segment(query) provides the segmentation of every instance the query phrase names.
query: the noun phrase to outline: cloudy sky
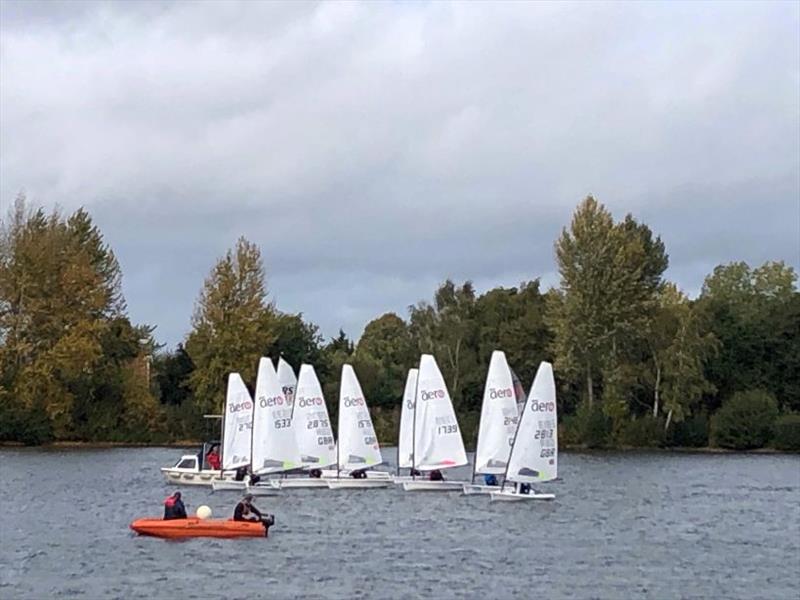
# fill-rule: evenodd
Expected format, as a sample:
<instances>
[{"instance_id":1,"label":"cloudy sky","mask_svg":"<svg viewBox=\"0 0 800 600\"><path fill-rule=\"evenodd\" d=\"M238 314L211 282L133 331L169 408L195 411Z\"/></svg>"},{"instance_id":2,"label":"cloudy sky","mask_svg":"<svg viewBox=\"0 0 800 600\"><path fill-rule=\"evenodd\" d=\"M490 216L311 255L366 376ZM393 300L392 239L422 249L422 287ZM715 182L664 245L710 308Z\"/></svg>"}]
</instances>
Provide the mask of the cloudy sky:
<instances>
[{"instance_id":1,"label":"cloudy sky","mask_svg":"<svg viewBox=\"0 0 800 600\"><path fill-rule=\"evenodd\" d=\"M37 205L88 208L120 258L130 313L135 320L157 325L158 338L173 345L185 335L196 294L213 262L243 234L262 247L272 297L282 311L301 311L331 336L340 328L357 337L369 319L429 297L443 278L472 279L481 290L540 277L547 286L557 282L552 245L578 201L591 192L619 217L630 211L664 237L672 261L668 275L691 294L697 292L705 275L719 262L781 259L798 266L800 248L800 4L793 2L721 3L489 3L403 2L361 3L153 2L87 3L0 3L0 208L4 213L20 189Z\"/></svg>"}]
</instances>

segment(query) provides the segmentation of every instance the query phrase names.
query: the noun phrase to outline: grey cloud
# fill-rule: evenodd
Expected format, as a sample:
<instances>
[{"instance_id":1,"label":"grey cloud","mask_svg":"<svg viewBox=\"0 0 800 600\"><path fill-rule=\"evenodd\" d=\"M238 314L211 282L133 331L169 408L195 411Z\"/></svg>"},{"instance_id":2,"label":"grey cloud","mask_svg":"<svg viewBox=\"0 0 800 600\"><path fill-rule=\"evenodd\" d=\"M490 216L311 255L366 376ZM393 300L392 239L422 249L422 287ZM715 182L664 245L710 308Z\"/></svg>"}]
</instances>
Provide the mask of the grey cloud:
<instances>
[{"instance_id":1,"label":"grey cloud","mask_svg":"<svg viewBox=\"0 0 800 600\"><path fill-rule=\"evenodd\" d=\"M556 282L552 245L576 203L591 191L618 216L631 211L664 237L671 255L670 275L687 290L699 289L704 275L720 261L782 259L798 265L800 174L800 10L796 4L258 3L80 3L3 3L0 24L0 201L4 206L24 187L35 202L88 206L121 257L130 312L137 319L157 324L162 338L174 343L187 331L192 303L212 262L242 234L262 245L273 294L282 310L302 311L332 336L340 326L356 336L369 318L425 299L443 277L471 278L482 288L540 277L548 284Z\"/></svg>"}]
</instances>

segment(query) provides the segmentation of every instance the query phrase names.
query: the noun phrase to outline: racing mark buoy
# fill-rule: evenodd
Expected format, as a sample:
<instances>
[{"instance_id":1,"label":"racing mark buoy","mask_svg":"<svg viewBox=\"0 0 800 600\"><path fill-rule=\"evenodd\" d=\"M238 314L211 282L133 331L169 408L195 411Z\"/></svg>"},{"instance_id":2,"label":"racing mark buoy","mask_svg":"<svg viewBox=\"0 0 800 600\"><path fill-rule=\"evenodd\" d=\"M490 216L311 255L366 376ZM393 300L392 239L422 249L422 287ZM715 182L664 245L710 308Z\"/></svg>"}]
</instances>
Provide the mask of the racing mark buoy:
<instances>
[{"instance_id":1,"label":"racing mark buoy","mask_svg":"<svg viewBox=\"0 0 800 600\"><path fill-rule=\"evenodd\" d=\"M197 508L196 513L197 518L202 520L209 519L212 515L212 511L210 507L206 505L202 505Z\"/></svg>"}]
</instances>

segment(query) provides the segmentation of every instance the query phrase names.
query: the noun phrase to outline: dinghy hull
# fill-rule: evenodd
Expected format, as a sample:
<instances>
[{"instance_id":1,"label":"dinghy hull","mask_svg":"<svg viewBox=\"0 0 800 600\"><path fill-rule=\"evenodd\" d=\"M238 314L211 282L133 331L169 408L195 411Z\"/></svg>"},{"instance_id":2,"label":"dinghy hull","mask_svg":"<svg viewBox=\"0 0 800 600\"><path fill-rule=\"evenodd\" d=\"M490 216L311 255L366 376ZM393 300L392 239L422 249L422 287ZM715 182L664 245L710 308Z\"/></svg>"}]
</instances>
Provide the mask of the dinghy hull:
<instances>
[{"instance_id":1,"label":"dinghy hull","mask_svg":"<svg viewBox=\"0 0 800 600\"><path fill-rule=\"evenodd\" d=\"M295 489L318 488L328 489L327 480L322 478L313 478L300 477L296 478L289 478L278 480L279 489Z\"/></svg>"},{"instance_id":2,"label":"dinghy hull","mask_svg":"<svg viewBox=\"0 0 800 600\"><path fill-rule=\"evenodd\" d=\"M250 537L267 537L269 528L260 523L213 519L202 519L194 518L167 520L155 518L145 518L136 520L129 525L132 530L141 535L170 539L201 537L227 538Z\"/></svg>"},{"instance_id":3,"label":"dinghy hull","mask_svg":"<svg viewBox=\"0 0 800 600\"><path fill-rule=\"evenodd\" d=\"M363 489L384 488L392 485L391 479L387 478L364 479L342 478L337 479L327 479L326 482L330 489Z\"/></svg>"},{"instance_id":4,"label":"dinghy hull","mask_svg":"<svg viewBox=\"0 0 800 600\"><path fill-rule=\"evenodd\" d=\"M416 479L418 480L406 481L401 482L405 491L420 491L443 492L451 492L455 491L459 492L463 490L464 481L435 481Z\"/></svg>"},{"instance_id":5,"label":"dinghy hull","mask_svg":"<svg viewBox=\"0 0 800 600\"><path fill-rule=\"evenodd\" d=\"M499 486L491 486L480 484L463 484L463 495L485 495L499 490Z\"/></svg>"},{"instance_id":6,"label":"dinghy hull","mask_svg":"<svg viewBox=\"0 0 800 600\"><path fill-rule=\"evenodd\" d=\"M521 494L513 490L507 490L503 491L494 491L490 493L490 497L491 501L499 501L514 502L530 500L543 500L547 501L555 499L555 495L546 493L536 493L532 492L528 494Z\"/></svg>"}]
</instances>

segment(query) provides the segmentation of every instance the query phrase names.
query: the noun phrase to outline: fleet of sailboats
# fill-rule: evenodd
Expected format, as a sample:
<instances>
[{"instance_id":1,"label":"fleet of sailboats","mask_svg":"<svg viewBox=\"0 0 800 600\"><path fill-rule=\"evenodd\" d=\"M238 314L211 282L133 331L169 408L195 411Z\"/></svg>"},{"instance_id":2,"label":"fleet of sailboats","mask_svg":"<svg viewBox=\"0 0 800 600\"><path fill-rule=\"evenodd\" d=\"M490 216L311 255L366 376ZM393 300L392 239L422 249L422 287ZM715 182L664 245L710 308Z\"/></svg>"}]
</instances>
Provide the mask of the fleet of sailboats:
<instances>
[{"instance_id":1,"label":"fleet of sailboats","mask_svg":"<svg viewBox=\"0 0 800 600\"><path fill-rule=\"evenodd\" d=\"M352 365L342 366L339 395L338 428L339 441L335 440L322 388L313 366L302 364L298 376L282 357L276 367L266 356L259 360L254 400L238 372L229 374L222 426L222 462L220 476L211 482L215 490L248 490L253 493L268 494L291 488L370 489L400 484L405 491L460 491L466 494L489 494L494 501L549 500L555 496L531 490L529 486L556 479L558 451L555 380L551 363L541 362L527 399L502 350L492 354L486 379L471 481L445 479L446 470L469 465L461 432L446 383L433 355L422 354L418 367L408 371L403 397L398 440L397 475L392 478L387 471L373 469L384 462L364 393ZM245 467L251 475L238 482L222 475ZM484 482L474 481L482 474Z\"/></svg>"}]
</instances>

